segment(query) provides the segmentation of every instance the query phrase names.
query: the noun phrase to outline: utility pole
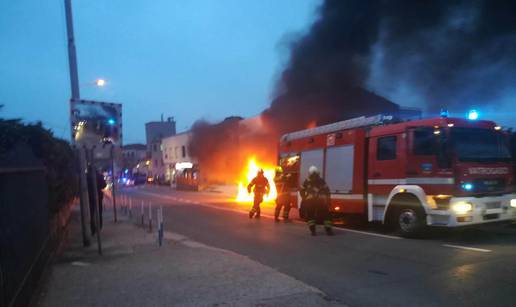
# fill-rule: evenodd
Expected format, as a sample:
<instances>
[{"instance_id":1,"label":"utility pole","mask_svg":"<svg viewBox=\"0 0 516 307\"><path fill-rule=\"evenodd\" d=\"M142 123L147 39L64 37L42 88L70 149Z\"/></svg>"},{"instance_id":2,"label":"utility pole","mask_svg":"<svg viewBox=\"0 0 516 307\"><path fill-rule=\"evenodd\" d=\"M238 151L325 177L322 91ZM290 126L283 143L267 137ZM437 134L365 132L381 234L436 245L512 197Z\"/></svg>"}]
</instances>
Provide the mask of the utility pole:
<instances>
[{"instance_id":1,"label":"utility pole","mask_svg":"<svg viewBox=\"0 0 516 307\"><path fill-rule=\"evenodd\" d=\"M80 146L76 146L76 151L79 169L80 193L80 216L83 241L83 246L90 246L90 241L89 234L90 230L88 226L87 219L89 215L89 201L87 185L86 171L87 167L86 162L88 154ZM70 111L70 116L72 116L71 111L71 102L80 100L79 84L77 62L73 26L71 0L64 0L65 8L67 35L69 66L71 88ZM73 133L71 130L72 134L71 140L73 145L76 145Z\"/></svg>"},{"instance_id":2,"label":"utility pole","mask_svg":"<svg viewBox=\"0 0 516 307\"><path fill-rule=\"evenodd\" d=\"M76 51L74 36L73 23L72 13L71 0L64 0L65 4L66 24L67 29L68 47L69 67L71 87L71 100L79 100L80 96L77 64Z\"/></svg>"}]
</instances>

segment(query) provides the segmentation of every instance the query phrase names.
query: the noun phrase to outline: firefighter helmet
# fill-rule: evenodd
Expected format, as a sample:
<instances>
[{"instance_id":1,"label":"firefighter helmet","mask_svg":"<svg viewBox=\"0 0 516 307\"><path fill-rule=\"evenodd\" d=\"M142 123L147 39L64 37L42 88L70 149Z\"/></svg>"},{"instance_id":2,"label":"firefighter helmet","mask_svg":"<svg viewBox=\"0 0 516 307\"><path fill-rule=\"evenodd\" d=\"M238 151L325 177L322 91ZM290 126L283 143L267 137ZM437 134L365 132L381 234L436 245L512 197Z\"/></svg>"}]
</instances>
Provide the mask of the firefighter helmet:
<instances>
[{"instance_id":1,"label":"firefighter helmet","mask_svg":"<svg viewBox=\"0 0 516 307\"><path fill-rule=\"evenodd\" d=\"M258 175L263 175L264 173L264 171L261 167L258 171Z\"/></svg>"},{"instance_id":2,"label":"firefighter helmet","mask_svg":"<svg viewBox=\"0 0 516 307\"><path fill-rule=\"evenodd\" d=\"M312 165L312 166L309 167L309 173L310 175L318 173L316 174L320 173L319 172L317 167Z\"/></svg>"},{"instance_id":3,"label":"firefighter helmet","mask_svg":"<svg viewBox=\"0 0 516 307\"><path fill-rule=\"evenodd\" d=\"M275 170L276 174L282 174L283 172L283 170L281 166L277 166Z\"/></svg>"}]
</instances>

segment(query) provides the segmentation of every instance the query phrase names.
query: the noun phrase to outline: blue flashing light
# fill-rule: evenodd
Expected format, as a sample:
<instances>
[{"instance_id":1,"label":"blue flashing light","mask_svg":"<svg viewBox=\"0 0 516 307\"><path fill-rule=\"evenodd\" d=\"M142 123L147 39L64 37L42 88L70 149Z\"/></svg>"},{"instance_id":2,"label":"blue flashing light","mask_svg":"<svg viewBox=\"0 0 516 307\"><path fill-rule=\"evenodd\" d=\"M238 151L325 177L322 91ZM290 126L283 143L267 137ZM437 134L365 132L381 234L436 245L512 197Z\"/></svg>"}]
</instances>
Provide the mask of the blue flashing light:
<instances>
[{"instance_id":1,"label":"blue flashing light","mask_svg":"<svg viewBox=\"0 0 516 307\"><path fill-rule=\"evenodd\" d=\"M124 177L123 179L122 177L122 181L125 183L126 183L128 179Z\"/></svg>"},{"instance_id":2,"label":"blue flashing light","mask_svg":"<svg viewBox=\"0 0 516 307\"><path fill-rule=\"evenodd\" d=\"M474 110L470 110L468 114L468 119L471 120L477 120L479 118L479 114L478 111Z\"/></svg>"},{"instance_id":3,"label":"blue flashing light","mask_svg":"<svg viewBox=\"0 0 516 307\"><path fill-rule=\"evenodd\" d=\"M124 172L126 175L128 173L128 169L125 169Z\"/></svg>"},{"instance_id":4,"label":"blue flashing light","mask_svg":"<svg viewBox=\"0 0 516 307\"><path fill-rule=\"evenodd\" d=\"M462 185L462 188L467 191L469 191L473 190L473 186L474 188L473 184L469 183L466 183Z\"/></svg>"},{"instance_id":5,"label":"blue flashing light","mask_svg":"<svg viewBox=\"0 0 516 307\"><path fill-rule=\"evenodd\" d=\"M116 123L115 119L111 118L108 119L108 124L113 125Z\"/></svg>"},{"instance_id":6,"label":"blue flashing light","mask_svg":"<svg viewBox=\"0 0 516 307\"><path fill-rule=\"evenodd\" d=\"M448 110L443 108L444 109L441 109L440 113L440 117L444 118L448 118L449 117L449 113Z\"/></svg>"}]
</instances>

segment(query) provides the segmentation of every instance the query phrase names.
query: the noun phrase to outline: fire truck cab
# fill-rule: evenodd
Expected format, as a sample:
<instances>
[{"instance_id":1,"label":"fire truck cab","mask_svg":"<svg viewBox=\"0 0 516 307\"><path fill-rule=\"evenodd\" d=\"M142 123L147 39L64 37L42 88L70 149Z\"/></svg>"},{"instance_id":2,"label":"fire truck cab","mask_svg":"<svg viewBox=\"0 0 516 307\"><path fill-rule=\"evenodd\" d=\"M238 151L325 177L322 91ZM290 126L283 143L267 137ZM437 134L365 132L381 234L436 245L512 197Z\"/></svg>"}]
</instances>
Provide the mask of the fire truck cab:
<instances>
[{"instance_id":1,"label":"fire truck cab","mask_svg":"<svg viewBox=\"0 0 516 307\"><path fill-rule=\"evenodd\" d=\"M494 122L443 117L393 123L393 116L378 115L370 117L362 117L286 134L281 137L279 149L279 163L285 171L291 173L293 192L291 196L293 202L301 203L298 188L308 176L308 168L313 165L319 168L331 191L331 201L330 210L334 213L363 215L370 222L378 221L397 227L402 235L411 236L419 233L427 226L456 227L492 222L516 220L516 197L511 158L507 135Z\"/></svg>"}]
</instances>

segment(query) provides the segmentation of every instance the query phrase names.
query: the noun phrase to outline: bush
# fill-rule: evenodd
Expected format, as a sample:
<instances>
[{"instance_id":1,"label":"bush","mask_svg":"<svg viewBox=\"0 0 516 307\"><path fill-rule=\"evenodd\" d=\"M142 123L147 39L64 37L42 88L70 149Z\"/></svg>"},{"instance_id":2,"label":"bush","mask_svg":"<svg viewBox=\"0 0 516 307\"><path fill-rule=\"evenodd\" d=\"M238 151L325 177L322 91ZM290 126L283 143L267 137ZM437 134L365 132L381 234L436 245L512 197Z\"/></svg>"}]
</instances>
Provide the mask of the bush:
<instances>
[{"instance_id":1,"label":"bush","mask_svg":"<svg viewBox=\"0 0 516 307\"><path fill-rule=\"evenodd\" d=\"M17 143L22 142L29 145L32 149L33 153L40 159L46 168L46 174L48 186L48 201L50 213L56 213L65 204L71 201L78 193L78 179L75 170L75 163L73 150L67 141L54 137L52 131L43 127L41 123L31 124L24 124L19 119L9 120L0 118L0 156L11 150Z\"/></svg>"}]
</instances>

